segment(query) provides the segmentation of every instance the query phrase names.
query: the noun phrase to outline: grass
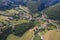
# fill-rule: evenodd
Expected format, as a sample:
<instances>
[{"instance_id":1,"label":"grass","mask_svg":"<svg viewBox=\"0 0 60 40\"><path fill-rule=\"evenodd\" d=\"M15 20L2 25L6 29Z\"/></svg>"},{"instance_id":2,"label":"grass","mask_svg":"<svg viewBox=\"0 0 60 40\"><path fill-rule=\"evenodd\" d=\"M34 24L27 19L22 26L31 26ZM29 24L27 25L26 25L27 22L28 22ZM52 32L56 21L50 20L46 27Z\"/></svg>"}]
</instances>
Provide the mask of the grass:
<instances>
[{"instance_id":1,"label":"grass","mask_svg":"<svg viewBox=\"0 0 60 40\"><path fill-rule=\"evenodd\" d=\"M19 20L17 21L13 20L12 23L15 24L19 24L28 23L30 21L26 20Z\"/></svg>"},{"instance_id":2,"label":"grass","mask_svg":"<svg viewBox=\"0 0 60 40\"><path fill-rule=\"evenodd\" d=\"M41 20L40 23L40 24L44 24L46 21L45 20Z\"/></svg>"},{"instance_id":3,"label":"grass","mask_svg":"<svg viewBox=\"0 0 60 40\"><path fill-rule=\"evenodd\" d=\"M33 30L29 31L22 36L21 39L22 40L31 40L31 39L33 35L33 31L31 31Z\"/></svg>"},{"instance_id":4,"label":"grass","mask_svg":"<svg viewBox=\"0 0 60 40\"><path fill-rule=\"evenodd\" d=\"M0 16L0 21L7 20L8 20L8 17L4 16Z\"/></svg>"},{"instance_id":5,"label":"grass","mask_svg":"<svg viewBox=\"0 0 60 40\"><path fill-rule=\"evenodd\" d=\"M41 40L40 36L39 35L35 35L34 40Z\"/></svg>"},{"instance_id":6,"label":"grass","mask_svg":"<svg viewBox=\"0 0 60 40\"><path fill-rule=\"evenodd\" d=\"M42 26L40 25L46 23L46 21L45 20L41 20L39 21L35 21L35 25L38 26Z\"/></svg>"},{"instance_id":7,"label":"grass","mask_svg":"<svg viewBox=\"0 0 60 40\"><path fill-rule=\"evenodd\" d=\"M60 40L60 30L50 30L52 31L48 31L44 36L44 40Z\"/></svg>"},{"instance_id":8,"label":"grass","mask_svg":"<svg viewBox=\"0 0 60 40\"><path fill-rule=\"evenodd\" d=\"M17 13L19 12L13 9L10 10L7 10L7 12L11 14L16 13Z\"/></svg>"},{"instance_id":9,"label":"grass","mask_svg":"<svg viewBox=\"0 0 60 40\"><path fill-rule=\"evenodd\" d=\"M30 30L26 32L22 37L16 36L12 34L9 35L6 40L31 40L31 39L33 35L33 31L31 30Z\"/></svg>"},{"instance_id":10,"label":"grass","mask_svg":"<svg viewBox=\"0 0 60 40\"><path fill-rule=\"evenodd\" d=\"M40 32L41 35L44 35L48 30L46 28L45 30Z\"/></svg>"},{"instance_id":11,"label":"grass","mask_svg":"<svg viewBox=\"0 0 60 40\"><path fill-rule=\"evenodd\" d=\"M7 38L6 40L19 40L21 38L12 34L10 34Z\"/></svg>"}]
</instances>

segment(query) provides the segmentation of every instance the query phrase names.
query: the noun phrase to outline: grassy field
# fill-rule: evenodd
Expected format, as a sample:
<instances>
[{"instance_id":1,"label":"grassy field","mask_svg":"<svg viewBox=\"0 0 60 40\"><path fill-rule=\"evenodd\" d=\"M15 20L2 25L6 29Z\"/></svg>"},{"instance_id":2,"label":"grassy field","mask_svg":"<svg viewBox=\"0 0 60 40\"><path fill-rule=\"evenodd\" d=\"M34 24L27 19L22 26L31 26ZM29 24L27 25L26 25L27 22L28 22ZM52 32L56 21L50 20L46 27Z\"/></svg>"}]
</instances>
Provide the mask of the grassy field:
<instances>
[{"instance_id":1,"label":"grassy field","mask_svg":"<svg viewBox=\"0 0 60 40\"><path fill-rule=\"evenodd\" d=\"M30 30L22 36L20 40L31 40L31 39L33 35L33 31L31 30Z\"/></svg>"},{"instance_id":2,"label":"grassy field","mask_svg":"<svg viewBox=\"0 0 60 40\"><path fill-rule=\"evenodd\" d=\"M28 23L30 21L26 20L19 20L17 21L13 20L12 23L15 24L19 24Z\"/></svg>"},{"instance_id":3,"label":"grassy field","mask_svg":"<svg viewBox=\"0 0 60 40\"><path fill-rule=\"evenodd\" d=\"M31 40L31 39L33 35L34 34L32 30L30 30L26 32L22 37L16 36L12 34L9 35L6 40Z\"/></svg>"},{"instance_id":4,"label":"grassy field","mask_svg":"<svg viewBox=\"0 0 60 40\"><path fill-rule=\"evenodd\" d=\"M44 40L60 40L60 30L50 30L52 31L48 31L44 36Z\"/></svg>"},{"instance_id":5,"label":"grassy field","mask_svg":"<svg viewBox=\"0 0 60 40\"><path fill-rule=\"evenodd\" d=\"M20 37L18 36L16 36L12 34L10 34L7 38L6 40L20 40Z\"/></svg>"}]
</instances>

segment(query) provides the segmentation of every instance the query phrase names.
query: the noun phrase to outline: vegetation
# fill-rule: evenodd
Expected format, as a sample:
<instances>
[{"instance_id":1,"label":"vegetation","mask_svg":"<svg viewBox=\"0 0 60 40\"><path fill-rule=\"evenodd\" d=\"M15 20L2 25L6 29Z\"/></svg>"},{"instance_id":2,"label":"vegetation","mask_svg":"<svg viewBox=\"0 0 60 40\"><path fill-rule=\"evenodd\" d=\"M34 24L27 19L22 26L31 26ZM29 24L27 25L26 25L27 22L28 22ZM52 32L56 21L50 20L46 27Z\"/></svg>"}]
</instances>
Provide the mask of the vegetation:
<instances>
[{"instance_id":1,"label":"vegetation","mask_svg":"<svg viewBox=\"0 0 60 40\"><path fill-rule=\"evenodd\" d=\"M29 29L34 27L34 23L31 22L27 23L19 24L15 25L15 28L13 33L16 35L20 36Z\"/></svg>"},{"instance_id":2,"label":"vegetation","mask_svg":"<svg viewBox=\"0 0 60 40\"><path fill-rule=\"evenodd\" d=\"M41 40L41 39L39 35L35 35L34 39L32 40Z\"/></svg>"},{"instance_id":3,"label":"vegetation","mask_svg":"<svg viewBox=\"0 0 60 40\"><path fill-rule=\"evenodd\" d=\"M60 20L60 15L59 17L60 13L60 3L59 3L54 6L47 8L47 10L44 10L43 13L47 14L47 15L50 19L59 20Z\"/></svg>"},{"instance_id":4,"label":"vegetation","mask_svg":"<svg viewBox=\"0 0 60 40\"><path fill-rule=\"evenodd\" d=\"M44 36L44 40L60 40L60 30L50 30L52 31L48 31Z\"/></svg>"},{"instance_id":5,"label":"vegetation","mask_svg":"<svg viewBox=\"0 0 60 40\"><path fill-rule=\"evenodd\" d=\"M33 35L33 31L32 30L28 30L28 31L24 33L22 37L14 35L15 34L10 34L7 38L6 40L31 40L31 39Z\"/></svg>"},{"instance_id":6,"label":"vegetation","mask_svg":"<svg viewBox=\"0 0 60 40\"><path fill-rule=\"evenodd\" d=\"M56 4L57 5L51 6L52 5L56 3L57 2L50 0L43 0L45 1L39 0L0 0L0 40L40 40L44 37L43 36L46 32L50 30L54 30L52 32L47 34L47 35L44 36L45 37L48 35L48 39L55 40L55 39L52 38L56 38L56 40L59 40L60 40L59 34L60 36L60 31L57 30L60 29L60 3ZM50 4L50 1L54 2ZM43 39L45 39L48 40L45 38ZM49 7L50 5L51 7ZM50 36L51 34L51 38ZM50 8L47 8L48 7ZM48 9L45 9L46 8ZM43 10L44 9L46 10ZM44 11L41 11L42 10ZM55 36L57 37L54 37Z\"/></svg>"}]
</instances>

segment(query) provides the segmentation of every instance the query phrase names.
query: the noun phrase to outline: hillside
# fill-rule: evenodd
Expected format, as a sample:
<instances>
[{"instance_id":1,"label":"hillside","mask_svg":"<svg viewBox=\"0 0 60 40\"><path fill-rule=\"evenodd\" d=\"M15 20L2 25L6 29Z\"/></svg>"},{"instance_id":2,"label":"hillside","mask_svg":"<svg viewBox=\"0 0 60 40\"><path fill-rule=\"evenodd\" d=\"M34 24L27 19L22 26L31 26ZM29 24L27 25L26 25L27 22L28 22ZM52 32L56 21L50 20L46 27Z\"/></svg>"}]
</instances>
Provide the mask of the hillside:
<instances>
[{"instance_id":1,"label":"hillside","mask_svg":"<svg viewBox=\"0 0 60 40\"><path fill-rule=\"evenodd\" d=\"M42 13L47 14L47 17L48 15L49 19L60 20L60 3L59 3L55 5L50 7L45 10L44 9Z\"/></svg>"},{"instance_id":2,"label":"hillside","mask_svg":"<svg viewBox=\"0 0 60 40\"><path fill-rule=\"evenodd\" d=\"M46 8L50 6L55 5L55 4L60 2L60 0L1 0L0 3L0 10L4 10L13 8L18 6L21 5L25 6L29 8L31 12L35 12L43 10ZM34 9L34 10L33 11L33 9Z\"/></svg>"},{"instance_id":3,"label":"hillside","mask_svg":"<svg viewBox=\"0 0 60 40\"><path fill-rule=\"evenodd\" d=\"M0 0L0 40L48 40L46 39L50 40L48 39L55 40L56 37L56 40L60 40L60 35L59 37L60 33L60 29L59 31L60 27L60 2L59 4L60 0ZM50 31L51 29L52 31L53 32ZM51 38L50 36L51 34ZM46 33L47 32L49 33Z\"/></svg>"}]
</instances>

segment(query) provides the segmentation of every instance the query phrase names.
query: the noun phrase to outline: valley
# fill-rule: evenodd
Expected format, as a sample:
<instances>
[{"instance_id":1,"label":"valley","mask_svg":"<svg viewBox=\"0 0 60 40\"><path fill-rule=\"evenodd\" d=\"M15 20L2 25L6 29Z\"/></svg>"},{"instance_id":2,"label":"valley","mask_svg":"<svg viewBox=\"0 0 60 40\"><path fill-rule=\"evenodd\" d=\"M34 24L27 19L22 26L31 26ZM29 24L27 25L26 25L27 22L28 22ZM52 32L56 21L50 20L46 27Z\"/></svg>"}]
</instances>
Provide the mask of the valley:
<instances>
[{"instance_id":1,"label":"valley","mask_svg":"<svg viewBox=\"0 0 60 40\"><path fill-rule=\"evenodd\" d=\"M12 0L14 1L10 0L2 0L0 4L0 40L60 40L60 0L56 1L58 0L48 0L42 1L44 0L37 0L39 1L35 0L31 1L33 0ZM1 5L2 4L4 5Z\"/></svg>"}]
</instances>

